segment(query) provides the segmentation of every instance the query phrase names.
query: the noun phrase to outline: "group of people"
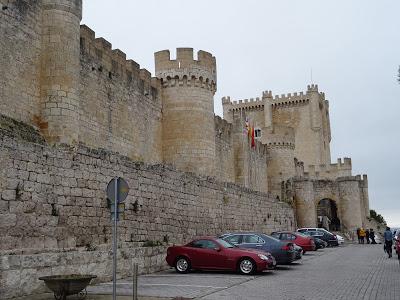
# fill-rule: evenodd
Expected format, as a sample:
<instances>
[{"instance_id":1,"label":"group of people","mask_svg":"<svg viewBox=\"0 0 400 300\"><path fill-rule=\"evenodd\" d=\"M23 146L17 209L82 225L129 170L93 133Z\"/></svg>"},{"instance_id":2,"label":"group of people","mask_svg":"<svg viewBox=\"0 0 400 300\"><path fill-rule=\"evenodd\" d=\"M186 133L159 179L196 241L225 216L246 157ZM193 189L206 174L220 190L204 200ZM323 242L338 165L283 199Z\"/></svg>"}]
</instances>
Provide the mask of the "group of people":
<instances>
[{"instance_id":1,"label":"group of people","mask_svg":"<svg viewBox=\"0 0 400 300\"><path fill-rule=\"evenodd\" d=\"M363 245L366 241L367 244L376 244L375 237L375 233L373 229L369 229L359 228L357 230L358 243ZM386 227L386 230L383 235L384 239L384 250L388 255L390 259L392 256L392 251L394 234L392 232L389 227ZM400 255L399 258L400 260Z\"/></svg>"},{"instance_id":2,"label":"group of people","mask_svg":"<svg viewBox=\"0 0 400 300\"><path fill-rule=\"evenodd\" d=\"M375 233L373 229L372 228L370 229L358 228L357 231L358 243L360 244L364 244L365 242L368 244L376 244L375 237Z\"/></svg>"}]
</instances>

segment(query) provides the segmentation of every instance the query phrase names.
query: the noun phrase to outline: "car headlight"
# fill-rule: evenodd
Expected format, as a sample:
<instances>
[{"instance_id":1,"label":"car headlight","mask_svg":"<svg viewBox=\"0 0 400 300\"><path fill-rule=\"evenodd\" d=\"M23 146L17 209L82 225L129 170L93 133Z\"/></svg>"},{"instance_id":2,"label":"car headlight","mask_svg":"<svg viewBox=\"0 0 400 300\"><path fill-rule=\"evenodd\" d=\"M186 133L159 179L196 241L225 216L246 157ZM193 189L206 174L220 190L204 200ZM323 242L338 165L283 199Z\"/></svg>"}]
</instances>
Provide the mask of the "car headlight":
<instances>
[{"instance_id":1,"label":"car headlight","mask_svg":"<svg viewBox=\"0 0 400 300\"><path fill-rule=\"evenodd\" d=\"M262 260L263 260L267 261L268 259L268 257L267 256L262 254L258 254L258 257Z\"/></svg>"}]
</instances>

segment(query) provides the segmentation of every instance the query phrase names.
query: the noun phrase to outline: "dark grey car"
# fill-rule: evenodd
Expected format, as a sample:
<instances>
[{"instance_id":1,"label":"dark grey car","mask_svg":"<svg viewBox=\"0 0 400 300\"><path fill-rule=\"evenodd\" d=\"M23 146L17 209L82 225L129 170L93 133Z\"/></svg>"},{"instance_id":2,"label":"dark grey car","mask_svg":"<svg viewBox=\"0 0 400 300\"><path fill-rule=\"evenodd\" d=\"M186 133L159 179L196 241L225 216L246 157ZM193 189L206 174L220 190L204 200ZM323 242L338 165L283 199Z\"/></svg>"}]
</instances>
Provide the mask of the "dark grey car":
<instances>
[{"instance_id":1,"label":"dark grey car","mask_svg":"<svg viewBox=\"0 0 400 300\"><path fill-rule=\"evenodd\" d=\"M275 238L262 233L252 232L236 232L232 233L225 233L219 237L241 248L249 248L256 249L271 253L275 257L277 264L288 264L292 262L296 259L296 252L293 243L281 241Z\"/></svg>"}]
</instances>

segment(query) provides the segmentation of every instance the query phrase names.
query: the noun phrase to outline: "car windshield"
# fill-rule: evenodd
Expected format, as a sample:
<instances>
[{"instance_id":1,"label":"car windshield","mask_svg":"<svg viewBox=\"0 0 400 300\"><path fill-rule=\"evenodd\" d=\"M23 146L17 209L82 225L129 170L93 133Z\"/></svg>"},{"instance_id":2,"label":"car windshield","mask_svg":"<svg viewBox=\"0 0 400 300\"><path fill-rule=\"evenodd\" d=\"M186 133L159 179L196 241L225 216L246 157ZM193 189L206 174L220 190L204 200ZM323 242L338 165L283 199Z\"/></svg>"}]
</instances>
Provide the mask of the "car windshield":
<instances>
[{"instance_id":1,"label":"car windshield","mask_svg":"<svg viewBox=\"0 0 400 300\"><path fill-rule=\"evenodd\" d=\"M267 235L262 235L262 238L267 242L281 242L280 240L274 237Z\"/></svg>"},{"instance_id":2,"label":"car windshield","mask_svg":"<svg viewBox=\"0 0 400 300\"><path fill-rule=\"evenodd\" d=\"M238 247L226 241L221 239L217 239L216 241L222 246L225 248L233 248Z\"/></svg>"}]
</instances>

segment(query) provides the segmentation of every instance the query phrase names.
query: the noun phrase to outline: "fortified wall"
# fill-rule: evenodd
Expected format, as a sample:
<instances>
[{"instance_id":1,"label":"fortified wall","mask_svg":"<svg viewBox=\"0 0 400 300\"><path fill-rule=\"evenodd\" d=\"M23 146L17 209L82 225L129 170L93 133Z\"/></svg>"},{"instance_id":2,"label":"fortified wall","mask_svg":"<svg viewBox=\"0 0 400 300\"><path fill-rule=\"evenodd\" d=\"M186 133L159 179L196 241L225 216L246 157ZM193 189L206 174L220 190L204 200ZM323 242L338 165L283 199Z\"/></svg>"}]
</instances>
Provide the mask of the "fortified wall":
<instances>
[{"instance_id":1,"label":"fortified wall","mask_svg":"<svg viewBox=\"0 0 400 300\"><path fill-rule=\"evenodd\" d=\"M274 132L274 126L285 126L291 128L295 131L294 142L296 146L294 150L294 156L305 163L305 170L308 171L308 165L317 165L330 164L331 160L330 153L330 144L331 138L329 112L329 103L325 98L325 94L318 91L318 86L313 84L308 86L306 92L298 92L273 96L272 91L266 91L262 93L262 97L239 100L231 100L231 97L224 97L222 100L224 117L229 123L235 118L248 119L252 126L261 130L262 134L260 140L264 145L270 142L268 132ZM277 142L278 137L273 140Z\"/></svg>"},{"instance_id":2,"label":"fortified wall","mask_svg":"<svg viewBox=\"0 0 400 300\"><path fill-rule=\"evenodd\" d=\"M215 57L201 50L196 61L191 48L178 48L176 60L171 60L167 50L156 53L156 77L152 77L150 73L102 38L97 37L89 27L80 24L82 9L80 0L9 0L0 2L0 66L3 71L0 76L0 209L1 297L8 298L44 291L43 283L37 281L38 276L65 273L96 273L101 281L110 280L111 260L111 231L110 212L105 195L106 184L116 175L127 179L130 188L119 230L121 266L118 276L128 276L131 259L135 258L140 263L140 272L145 273L165 268L165 247L172 243L183 243L198 235L212 235L235 230L257 230L265 232L296 228L293 207L270 196L267 164L270 158L268 147L258 140L253 148L240 120L229 122L213 115L213 96L217 86ZM147 245L163 245L158 247L143 247Z\"/></svg>"},{"instance_id":3,"label":"fortified wall","mask_svg":"<svg viewBox=\"0 0 400 300\"><path fill-rule=\"evenodd\" d=\"M330 148L331 136L329 110L329 103L324 93L319 92L317 84L308 85L306 92L293 93L273 96L271 91L262 92L262 97L239 100L234 100L226 96L222 100L224 119L232 123L239 122L243 124L248 123L257 130L257 139L267 147L267 166L268 190L275 198L291 203L295 208L298 227L307 227L324 226L332 230L340 230L352 232L358 227L365 226L369 212L368 184L366 175L353 176L351 158L338 159L336 163L331 163ZM322 212L326 211L333 212L330 216L318 215L318 211ZM327 210L319 206L328 204ZM325 224L321 224L322 219L326 220Z\"/></svg>"},{"instance_id":4,"label":"fortified wall","mask_svg":"<svg viewBox=\"0 0 400 300\"><path fill-rule=\"evenodd\" d=\"M119 277L130 276L131 259L135 259L140 265L140 273L151 272L165 268L165 247L170 244L180 244L200 235L217 235L227 231L254 230L265 232L294 228L295 224L293 210L289 205L272 199L266 194L231 183L224 183L210 177L181 172L165 165L152 165L133 161L129 158L107 150L89 148L83 145L70 146L66 145L50 146L34 128L6 117L0 117L0 162L2 167L0 173L0 253L2 257L0 268L2 281L0 293L5 298L44 291L44 285L36 279L40 276L64 273L95 273L101 281L111 280L111 226L110 213L105 194L107 183L116 175L126 179L131 189L125 203L124 213L119 223L120 259ZM150 244L164 246L153 248L142 248Z\"/></svg>"}]
</instances>

